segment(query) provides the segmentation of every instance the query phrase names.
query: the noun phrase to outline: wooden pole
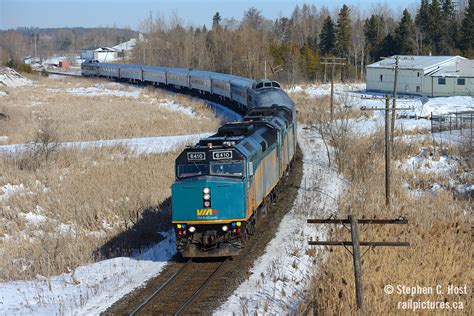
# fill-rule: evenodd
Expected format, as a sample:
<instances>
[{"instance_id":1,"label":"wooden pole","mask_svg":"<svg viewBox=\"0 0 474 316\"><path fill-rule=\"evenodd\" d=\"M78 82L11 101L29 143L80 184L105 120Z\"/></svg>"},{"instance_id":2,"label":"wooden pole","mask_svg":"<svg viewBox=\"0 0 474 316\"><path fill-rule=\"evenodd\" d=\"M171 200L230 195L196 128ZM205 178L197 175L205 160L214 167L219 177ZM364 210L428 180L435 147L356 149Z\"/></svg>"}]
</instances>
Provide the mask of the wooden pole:
<instances>
[{"instance_id":1,"label":"wooden pole","mask_svg":"<svg viewBox=\"0 0 474 316\"><path fill-rule=\"evenodd\" d=\"M353 260L355 281L356 301L357 305L357 309L363 311L363 298L362 275L362 271L360 250L358 226L356 217L352 215L349 216L351 223L351 234L353 250L352 252L353 256Z\"/></svg>"},{"instance_id":2,"label":"wooden pole","mask_svg":"<svg viewBox=\"0 0 474 316\"><path fill-rule=\"evenodd\" d=\"M359 237L358 224L408 224L408 220L404 217L400 217L397 219L364 219L358 220L354 215L349 215L348 218L342 219L337 219L333 218L329 219L308 219L306 223L325 224L340 224L342 225L350 223L351 241L308 241L309 245L330 246L343 246L350 252L345 246L352 246L352 251L355 281L355 286L357 309L364 315L363 300L362 271L360 247L363 246L375 247L380 246L399 246L401 247L410 246L410 243L406 242L392 242L388 241L376 242L360 242Z\"/></svg>"},{"instance_id":3,"label":"wooden pole","mask_svg":"<svg viewBox=\"0 0 474 316\"><path fill-rule=\"evenodd\" d=\"M399 61L399 56L396 56L395 67L395 76L394 80L393 97L392 111L391 124L391 134L390 143L393 148L394 135L395 123L395 111L396 107L397 87L398 81Z\"/></svg>"},{"instance_id":4,"label":"wooden pole","mask_svg":"<svg viewBox=\"0 0 474 316\"><path fill-rule=\"evenodd\" d=\"M330 120L332 123L333 119L333 111L334 113L333 106L334 86L334 67L335 69L334 59L333 62L331 65L331 88L330 105Z\"/></svg>"},{"instance_id":5,"label":"wooden pole","mask_svg":"<svg viewBox=\"0 0 474 316\"><path fill-rule=\"evenodd\" d=\"M390 206L390 151L389 130L389 113L390 115L389 103L390 103L388 94L386 94L386 98L385 119L385 198L386 206Z\"/></svg>"}]
</instances>

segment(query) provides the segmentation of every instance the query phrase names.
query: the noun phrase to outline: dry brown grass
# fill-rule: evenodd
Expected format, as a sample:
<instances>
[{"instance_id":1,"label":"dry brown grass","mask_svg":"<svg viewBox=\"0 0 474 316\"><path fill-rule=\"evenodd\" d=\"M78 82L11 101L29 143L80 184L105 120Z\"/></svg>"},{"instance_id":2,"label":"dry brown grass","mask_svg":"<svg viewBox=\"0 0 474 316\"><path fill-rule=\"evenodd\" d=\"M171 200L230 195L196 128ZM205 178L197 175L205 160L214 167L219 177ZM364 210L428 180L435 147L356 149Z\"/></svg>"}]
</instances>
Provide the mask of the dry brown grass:
<instances>
[{"instance_id":1,"label":"dry brown grass","mask_svg":"<svg viewBox=\"0 0 474 316\"><path fill-rule=\"evenodd\" d=\"M169 229L169 212L161 212L160 204L164 202L170 194L170 186L174 178L174 160L177 153L137 155L125 148L117 147L86 150L64 150L52 152L47 159L43 154L27 152L14 156L2 156L0 160L0 186L8 183L17 185L22 183L25 190L5 199L0 199L0 251L4 260L0 260L0 280L25 279L34 277L38 274L46 276L56 275L83 264L116 254L128 254L131 248L147 242L158 241L157 231ZM35 224L26 219L27 213L43 216L43 220Z\"/></svg>"},{"instance_id":2,"label":"dry brown grass","mask_svg":"<svg viewBox=\"0 0 474 316\"><path fill-rule=\"evenodd\" d=\"M91 140L198 133L216 130L219 125L212 112L202 101L184 96L174 96L151 88L147 88L142 90L135 87L123 85L111 85L108 81L97 79L69 78L54 80L38 76L33 78L37 83L34 85L16 88L8 88L8 96L0 98L0 113L7 115L8 119L0 120L0 136L8 136L8 143L27 143L35 140L36 133L42 120L49 120L54 128L59 141L70 141ZM77 96L69 94L66 89L92 87L100 85L109 90L132 91L140 91L139 97L105 96ZM174 101L192 109L196 113L196 117L191 117L183 113L170 110L159 106L165 99Z\"/></svg>"},{"instance_id":3,"label":"dry brown grass","mask_svg":"<svg viewBox=\"0 0 474 316\"><path fill-rule=\"evenodd\" d=\"M351 158L344 169L344 175L352 183L339 202L340 213L337 217L344 217L351 213L361 218L395 218L404 214L409 220L409 225L391 225L379 226L373 225L361 232L361 240L372 241L385 241L408 240L412 245L408 248L392 248L384 247L371 250L363 257L363 279L365 311L367 315L390 315L414 312L398 308L398 302L411 300L420 301L463 302L465 308L456 312L460 314L470 314L472 310L471 294L472 276L472 241L469 217L472 212L472 201L464 199L457 199L452 191L438 191L435 196L413 197L402 185L406 180L422 188L441 180L439 176L426 174L404 172L392 167L392 208L385 207L384 192L384 170L383 141L382 132L372 137L352 138L344 154ZM319 268L313 280L306 311L311 310L310 305L321 315L343 315L356 314L352 258L343 247L332 247L325 263ZM384 294L385 285L425 286L436 289L437 284L441 286L445 294L419 295ZM419 152L419 146L428 144L410 144L398 143L395 149L395 159L399 159ZM350 240L350 236L345 228L331 229L329 240ZM467 286L470 292L466 295L450 295L446 294L448 285ZM426 310L415 311L424 315L452 313L453 310Z\"/></svg>"},{"instance_id":4,"label":"dry brown grass","mask_svg":"<svg viewBox=\"0 0 474 316\"><path fill-rule=\"evenodd\" d=\"M316 123L322 119L325 121L329 120L330 108L330 96L312 97L305 92L289 93L295 103L297 108L297 112L298 122L306 124L311 124ZM353 108L352 108L354 100L349 97L339 99L339 101L335 101L334 118L335 120L344 119L364 117L368 117L373 114ZM345 110L341 112L340 108L345 108Z\"/></svg>"}]
</instances>

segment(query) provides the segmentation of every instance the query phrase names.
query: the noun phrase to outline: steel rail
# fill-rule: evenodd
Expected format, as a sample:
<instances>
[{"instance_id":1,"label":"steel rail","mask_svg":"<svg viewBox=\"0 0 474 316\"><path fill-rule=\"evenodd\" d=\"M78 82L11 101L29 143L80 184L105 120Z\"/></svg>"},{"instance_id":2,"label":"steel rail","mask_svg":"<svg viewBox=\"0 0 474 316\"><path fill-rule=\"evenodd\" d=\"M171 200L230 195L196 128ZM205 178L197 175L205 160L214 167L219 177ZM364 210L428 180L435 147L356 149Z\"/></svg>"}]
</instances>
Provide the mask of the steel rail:
<instances>
[{"instance_id":1,"label":"steel rail","mask_svg":"<svg viewBox=\"0 0 474 316\"><path fill-rule=\"evenodd\" d=\"M201 291L205 289L207 285L212 278L222 267L229 259L227 257L225 260L221 262L221 263L213 273L209 275L209 276L204 282L194 293L181 307L178 311L173 314L176 316L182 315L182 313L186 311L189 306L193 303L201 292Z\"/></svg>"},{"instance_id":2,"label":"steel rail","mask_svg":"<svg viewBox=\"0 0 474 316\"><path fill-rule=\"evenodd\" d=\"M179 270L174 273L156 290L144 301L135 309L128 315L133 316L134 316L138 314L153 298L157 295L178 275L192 262L192 260L188 260Z\"/></svg>"}]
</instances>

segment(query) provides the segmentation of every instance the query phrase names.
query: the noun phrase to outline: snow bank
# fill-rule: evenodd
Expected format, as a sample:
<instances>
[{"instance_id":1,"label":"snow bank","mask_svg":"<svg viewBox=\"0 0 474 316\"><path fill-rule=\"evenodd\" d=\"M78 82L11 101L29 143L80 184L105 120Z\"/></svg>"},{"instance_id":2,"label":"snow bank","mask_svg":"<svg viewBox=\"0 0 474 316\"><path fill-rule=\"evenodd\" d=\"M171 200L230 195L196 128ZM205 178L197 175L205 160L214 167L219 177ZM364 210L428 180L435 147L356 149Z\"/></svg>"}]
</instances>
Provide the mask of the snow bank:
<instances>
[{"instance_id":1,"label":"snow bank","mask_svg":"<svg viewBox=\"0 0 474 316\"><path fill-rule=\"evenodd\" d=\"M28 281L16 281L0 283L0 314L5 315L17 314L26 315L62 315L93 314L97 315L105 310L116 301L149 279L159 274L167 263L175 254L175 248L174 233L172 231L163 233L164 240L141 254L130 257L120 257L99 262L77 268L74 272L67 273L48 279L39 275L36 280Z\"/></svg>"},{"instance_id":2,"label":"snow bank","mask_svg":"<svg viewBox=\"0 0 474 316\"><path fill-rule=\"evenodd\" d=\"M309 255L307 243L310 238L325 239L326 231L315 225L306 224L307 217L328 217L337 210L336 200L343 188L343 181L334 170L328 169L326 152L322 141L315 132L303 129L300 127L298 131L298 140L304 155L303 162L303 176L297 198L292 208L282 220L275 237L267 246L264 255L258 259L252 269L250 278L242 283L234 293L214 314L219 315L242 315L247 314L270 315L280 315L295 314L299 303L303 298L303 291L307 286L314 272L314 262L323 260L324 254L318 248L316 257Z\"/></svg>"},{"instance_id":3,"label":"snow bank","mask_svg":"<svg viewBox=\"0 0 474 316\"><path fill-rule=\"evenodd\" d=\"M312 97L330 96L331 92L331 83L326 83L328 84L324 84L312 85L307 87L297 86L291 88L286 91L290 92L305 92ZM335 83L334 86L334 93L338 95L348 92L357 91L365 91L366 87L366 83L355 83L351 84Z\"/></svg>"},{"instance_id":4,"label":"snow bank","mask_svg":"<svg viewBox=\"0 0 474 316\"><path fill-rule=\"evenodd\" d=\"M26 78L21 75L16 71L10 68L6 67L0 67L0 86L17 87L23 86L27 85L32 84L32 81Z\"/></svg>"},{"instance_id":5,"label":"snow bank","mask_svg":"<svg viewBox=\"0 0 474 316\"><path fill-rule=\"evenodd\" d=\"M197 143L200 139L212 135L212 133L201 133L199 134L195 134L171 136L148 137L124 139L104 140L95 141L73 142L69 142L59 143L59 148L68 149L85 149L105 147L122 146L127 147L139 154L158 153L163 153L172 151L181 145ZM0 154L5 153L12 153L19 152L34 148L35 144L15 144L11 145L0 145Z\"/></svg>"},{"instance_id":6,"label":"snow bank","mask_svg":"<svg viewBox=\"0 0 474 316\"><path fill-rule=\"evenodd\" d=\"M135 88L131 91L120 90L116 89L109 89L102 85L98 84L92 87L82 87L70 88L66 89L66 92L72 95L77 96L95 97L96 96L106 96L127 97L131 97L136 98L141 94L141 89ZM62 92L62 89L53 89L49 88L47 91L55 93Z\"/></svg>"}]
</instances>

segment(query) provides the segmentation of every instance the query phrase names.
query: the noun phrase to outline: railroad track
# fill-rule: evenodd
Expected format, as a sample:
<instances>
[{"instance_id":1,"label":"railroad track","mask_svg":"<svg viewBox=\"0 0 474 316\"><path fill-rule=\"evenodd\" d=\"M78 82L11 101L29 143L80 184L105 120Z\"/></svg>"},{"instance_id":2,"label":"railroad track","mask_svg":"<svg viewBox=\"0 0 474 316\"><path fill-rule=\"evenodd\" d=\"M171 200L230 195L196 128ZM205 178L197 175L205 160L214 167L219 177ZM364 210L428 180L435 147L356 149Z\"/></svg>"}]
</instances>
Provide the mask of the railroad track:
<instances>
[{"instance_id":1,"label":"railroad track","mask_svg":"<svg viewBox=\"0 0 474 316\"><path fill-rule=\"evenodd\" d=\"M212 260L196 262L190 259L186 262L163 283L148 297L135 308L130 314L130 316L141 315L183 315L193 304L200 295L207 287L210 282L228 261L226 258L218 258Z\"/></svg>"},{"instance_id":2,"label":"railroad track","mask_svg":"<svg viewBox=\"0 0 474 316\"><path fill-rule=\"evenodd\" d=\"M216 269L223 259L211 261L196 260L192 263L184 262L178 257L169 263L159 275L149 280L144 286L129 294L113 304L103 315L129 315L142 304L153 296L152 302L146 303L146 307L138 311L137 315L170 315L176 313L188 299L192 297L197 288L203 287L195 298L181 314L191 315L209 315L225 301L243 281L251 275L250 271L256 259L264 253L267 244L275 235L282 218L292 206L297 195L303 172L302 155L298 147L294 170L285 184L284 189L271 206L271 216L265 216L261 223L258 235L253 237L243 249L241 255L228 259L209 280L207 285L202 286L206 275L209 276L209 270ZM159 290L170 278L174 278L161 290ZM153 295L158 289L160 293ZM165 291L172 292L165 295ZM171 304L167 301L171 299ZM177 272L177 276L173 277Z\"/></svg>"}]
</instances>

